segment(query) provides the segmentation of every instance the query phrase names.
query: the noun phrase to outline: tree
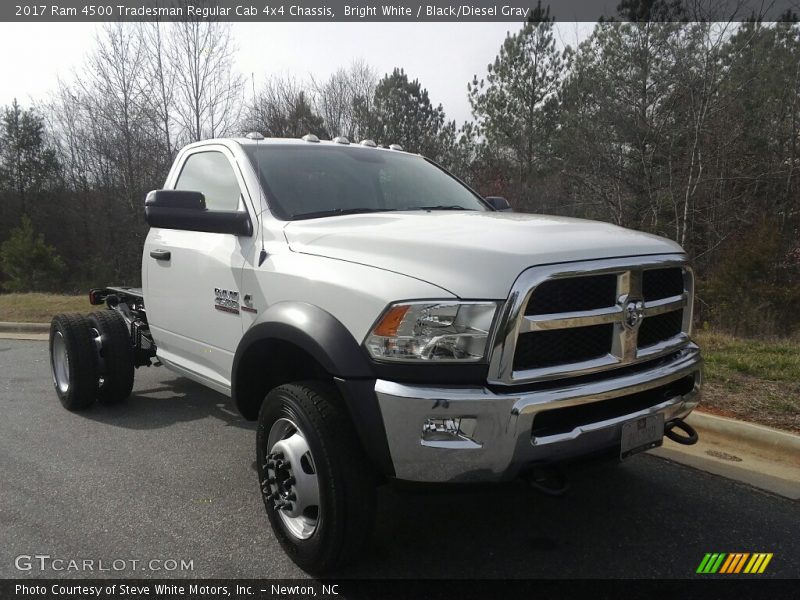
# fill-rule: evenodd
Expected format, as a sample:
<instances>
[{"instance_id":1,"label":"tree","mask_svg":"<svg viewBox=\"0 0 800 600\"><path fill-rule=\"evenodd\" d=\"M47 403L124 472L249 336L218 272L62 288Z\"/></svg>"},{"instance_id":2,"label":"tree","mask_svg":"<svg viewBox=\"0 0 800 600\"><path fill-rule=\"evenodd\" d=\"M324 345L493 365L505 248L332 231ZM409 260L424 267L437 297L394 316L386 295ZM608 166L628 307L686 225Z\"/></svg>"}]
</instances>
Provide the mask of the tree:
<instances>
[{"instance_id":1,"label":"tree","mask_svg":"<svg viewBox=\"0 0 800 600\"><path fill-rule=\"evenodd\" d=\"M174 42L171 47L171 58L175 76L176 116L191 141L224 136L235 129L240 121L244 87L244 78L234 70L235 49L231 33L230 23L207 21L198 19L173 24Z\"/></svg>"},{"instance_id":2,"label":"tree","mask_svg":"<svg viewBox=\"0 0 800 600\"><path fill-rule=\"evenodd\" d=\"M515 34L508 34L494 62L488 65L486 78L479 80L476 74L468 87L469 100L481 133L487 145L498 159L510 162L514 169L516 181L527 187L535 174L548 167L550 156L550 141L556 121L558 94L568 55L557 49L549 9L543 10L540 3L533 12L531 19Z\"/></svg>"},{"instance_id":3,"label":"tree","mask_svg":"<svg viewBox=\"0 0 800 600\"><path fill-rule=\"evenodd\" d=\"M247 131L257 131L268 137L297 138L309 133L323 137L327 136L322 118L315 113L306 93L296 81L290 78L272 77L256 97L254 103L247 108L242 128Z\"/></svg>"},{"instance_id":4,"label":"tree","mask_svg":"<svg viewBox=\"0 0 800 600\"><path fill-rule=\"evenodd\" d=\"M369 117L378 79L376 71L363 61L355 61L348 69L340 68L325 81L317 82L312 78L315 110L323 119L325 128L332 136L343 135L355 142L368 136Z\"/></svg>"},{"instance_id":5,"label":"tree","mask_svg":"<svg viewBox=\"0 0 800 600\"><path fill-rule=\"evenodd\" d=\"M147 97L154 115L154 120L160 129L165 163L170 164L174 157L176 148L175 119L175 103L176 61L170 59L174 54L173 45L173 38L168 35L170 30L162 23L158 20L142 24L140 31L141 37L141 43L145 53L145 62L144 71L149 91Z\"/></svg>"},{"instance_id":6,"label":"tree","mask_svg":"<svg viewBox=\"0 0 800 600\"><path fill-rule=\"evenodd\" d=\"M23 216L20 225L12 231L10 238L0 245L0 266L6 277L3 287L10 292L51 291L57 288L58 280L64 269L64 264L53 248L45 243L43 235L35 232L31 221L27 216Z\"/></svg>"},{"instance_id":7,"label":"tree","mask_svg":"<svg viewBox=\"0 0 800 600\"><path fill-rule=\"evenodd\" d=\"M15 98L11 106L5 108L0 127L0 190L5 192L4 196L13 198L18 203L20 215L28 215L30 209L29 202L57 176L58 164L54 150L47 144L44 133L45 127L43 118L33 109L22 109Z\"/></svg>"},{"instance_id":8,"label":"tree","mask_svg":"<svg viewBox=\"0 0 800 600\"><path fill-rule=\"evenodd\" d=\"M634 23L599 23L589 38L578 47L572 71L565 85L563 124L558 137L558 159L576 195L584 202L594 203L599 216L610 216L615 223L636 227L657 229L670 181L668 150L670 143L676 143L675 110L677 80L681 75L676 67L674 50L681 35L681 24L638 22Z\"/></svg>"},{"instance_id":9,"label":"tree","mask_svg":"<svg viewBox=\"0 0 800 600\"><path fill-rule=\"evenodd\" d=\"M386 145L394 143L401 145L407 151L420 153L437 161L443 155L442 132L446 125L444 109L441 104L435 107L430 102L428 91L416 79L411 82L403 69L395 68L392 73L381 79L375 90L372 110L369 119L370 136L377 142Z\"/></svg>"}]
</instances>

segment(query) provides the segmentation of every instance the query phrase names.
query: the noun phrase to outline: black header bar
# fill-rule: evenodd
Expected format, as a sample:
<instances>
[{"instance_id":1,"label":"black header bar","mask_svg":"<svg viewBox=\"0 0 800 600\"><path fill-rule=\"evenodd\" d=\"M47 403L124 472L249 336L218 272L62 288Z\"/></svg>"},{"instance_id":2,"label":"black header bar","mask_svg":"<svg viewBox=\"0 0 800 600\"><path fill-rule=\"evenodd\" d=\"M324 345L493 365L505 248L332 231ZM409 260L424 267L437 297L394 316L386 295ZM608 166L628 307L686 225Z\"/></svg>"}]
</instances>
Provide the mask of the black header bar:
<instances>
[{"instance_id":1,"label":"black header bar","mask_svg":"<svg viewBox=\"0 0 800 600\"><path fill-rule=\"evenodd\" d=\"M151 20L174 21L198 20L254 22L519 22L533 18L538 0L289 0L3 0L0 4L0 22L28 22L147 21ZM755 18L765 21L797 20L800 15L800 0L659 0L627 3L637 8L619 12L620 0L555 0L540 3L557 22L594 22L602 19L672 21L742 21Z\"/></svg>"}]
</instances>

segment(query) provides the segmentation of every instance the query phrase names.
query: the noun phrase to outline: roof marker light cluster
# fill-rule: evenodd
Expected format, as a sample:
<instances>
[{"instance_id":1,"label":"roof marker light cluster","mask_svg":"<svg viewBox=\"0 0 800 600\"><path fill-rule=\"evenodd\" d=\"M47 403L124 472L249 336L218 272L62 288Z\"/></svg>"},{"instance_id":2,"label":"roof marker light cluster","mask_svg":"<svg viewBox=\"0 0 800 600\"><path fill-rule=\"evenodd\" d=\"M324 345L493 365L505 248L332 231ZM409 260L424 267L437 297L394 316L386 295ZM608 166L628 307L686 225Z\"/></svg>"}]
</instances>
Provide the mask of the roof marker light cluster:
<instances>
[{"instance_id":1,"label":"roof marker light cluster","mask_svg":"<svg viewBox=\"0 0 800 600\"><path fill-rule=\"evenodd\" d=\"M263 135L258 132L254 131L246 134L245 138L252 140L261 140L265 139Z\"/></svg>"},{"instance_id":2,"label":"roof marker light cluster","mask_svg":"<svg viewBox=\"0 0 800 600\"><path fill-rule=\"evenodd\" d=\"M364 139L359 144L365 147L386 149L388 146L381 144L377 144L373 139ZM302 141L313 143L319 143L320 141L319 137L313 134L309 133L301 137ZM350 145L351 143L347 137L343 136L336 136L331 141L335 143L345 145ZM262 135L256 132L253 132L246 135L247 139L265 139ZM398 144L390 144L387 148L396 151L403 151L403 147Z\"/></svg>"}]
</instances>

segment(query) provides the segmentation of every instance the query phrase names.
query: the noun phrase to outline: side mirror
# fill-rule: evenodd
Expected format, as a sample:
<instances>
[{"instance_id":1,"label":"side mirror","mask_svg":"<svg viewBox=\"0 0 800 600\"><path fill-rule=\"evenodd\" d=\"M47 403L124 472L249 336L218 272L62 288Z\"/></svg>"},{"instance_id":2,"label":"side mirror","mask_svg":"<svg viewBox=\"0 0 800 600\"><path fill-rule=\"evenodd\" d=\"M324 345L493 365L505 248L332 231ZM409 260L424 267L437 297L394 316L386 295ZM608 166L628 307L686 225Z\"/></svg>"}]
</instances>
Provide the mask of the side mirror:
<instances>
[{"instance_id":1,"label":"side mirror","mask_svg":"<svg viewBox=\"0 0 800 600\"><path fill-rule=\"evenodd\" d=\"M508 201L504 197L496 196L488 196L484 198L487 203L493 208L497 211L511 211L512 208Z\"/></svg>"},{"instance_id":2,"label":"side mirror","mask_svg":"<svg viewBox=\"0 0 800 600\"><path fill-rule=\"evenodd\" d=\"M253 228L249 216L246 212L234 211L207 211L204 195L200 192L181 190L155 190L148 193L145 202L145 220L152 227L218 233L225 233L249 237L253 235Z\"/></svg>"}]
</instances>

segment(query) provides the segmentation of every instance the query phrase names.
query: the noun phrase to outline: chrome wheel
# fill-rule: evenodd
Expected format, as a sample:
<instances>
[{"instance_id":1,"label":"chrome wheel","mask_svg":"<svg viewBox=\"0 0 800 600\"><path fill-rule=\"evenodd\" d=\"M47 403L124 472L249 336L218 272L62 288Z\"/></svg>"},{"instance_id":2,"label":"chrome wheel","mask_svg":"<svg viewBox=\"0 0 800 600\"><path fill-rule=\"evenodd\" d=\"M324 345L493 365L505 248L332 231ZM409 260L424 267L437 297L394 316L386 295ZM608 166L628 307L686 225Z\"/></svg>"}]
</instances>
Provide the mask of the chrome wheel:
<instances>
[{"instance_id":1,"label":"chrome wheel","mask_svg":"<svg viewBox=\"0 0 800 600\"><path fill-rule=\"evenodd\" d=\"M313 457L305 436L295 423L286 418L280 418L272 426L269 433L267 446L270 450L266 457L265 469L266 479L262 483L262 490L268 497L286 529L293 536L302 540L310 538L318 528L320 514L320 493L317 472Z\"/></svg>"},{"instance_id":2,"label":"chrome wheel","mask_svg":"<svg viewBox=\"0 0 800 600\"><path fill-rule=\"evenodd\" d=\"M69 360L65 341L61 332L57 331L53 337L51 357L51 368L54 382L60 392L65 394L68 392L70 384L69 375Z\"/></svg>"}]
</instances>

